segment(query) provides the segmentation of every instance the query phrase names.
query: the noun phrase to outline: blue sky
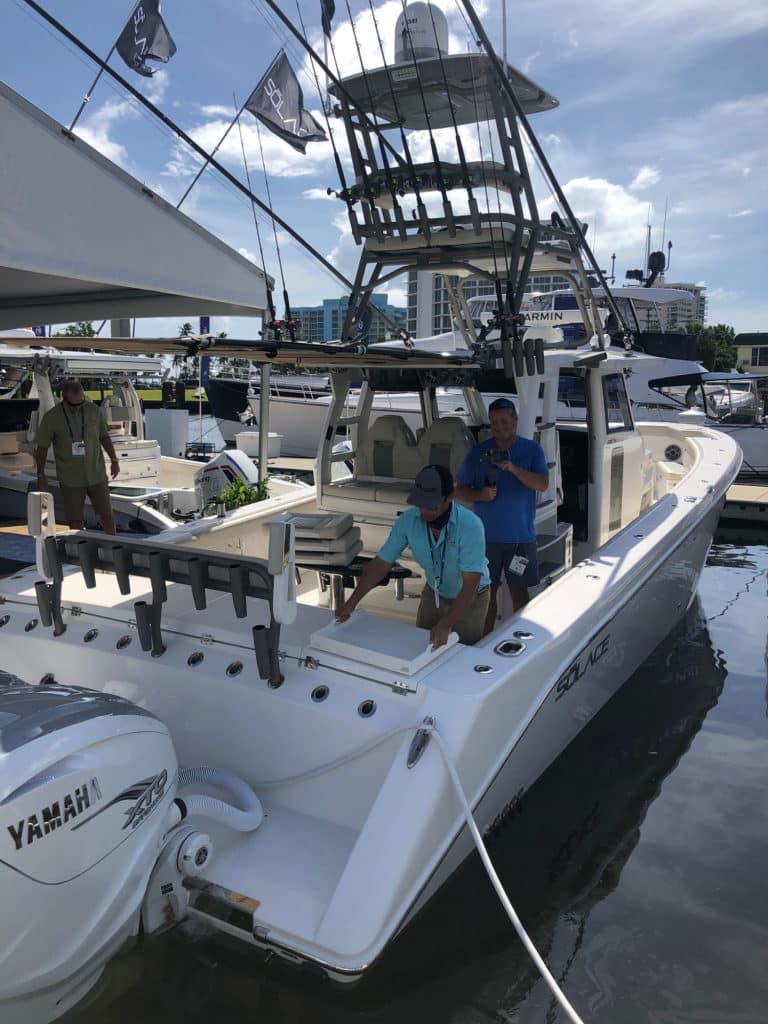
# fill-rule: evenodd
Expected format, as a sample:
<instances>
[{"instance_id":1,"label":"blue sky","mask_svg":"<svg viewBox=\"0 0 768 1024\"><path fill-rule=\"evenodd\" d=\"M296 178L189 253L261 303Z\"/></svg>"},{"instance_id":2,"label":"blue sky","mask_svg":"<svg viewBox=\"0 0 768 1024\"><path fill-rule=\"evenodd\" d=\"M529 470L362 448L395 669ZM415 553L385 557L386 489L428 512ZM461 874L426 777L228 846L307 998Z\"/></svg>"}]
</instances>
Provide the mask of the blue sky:
<instances>
[{"instance_id":1,"label":"blue sky","mask_svg":"<svg viewBox=\"0 0 768 1024\"><path fill-rule=\"evenodd\" d=\"M765 330L768 321L767 258L768 81L764 68L768 42L768 5L754 0L634 0L588 0L580 5L564 0L509 0L507 58L559 99L560 107L531 121L575 212L590 224L589 241L604 269L615 251L617 275L642 264L648 220L652 225L652 246L660 247L666 206L666 240L673 242L668 280L703 282L709 291L709 323L728 322L739 331ZM179 52L151 81L131 73L115 55L113 65L206 148L213 148L231 117L235 98L242 104L282 44L300 74L307 107L317 112L320 102L302 52L260 0L164 0L162 12ZM162 125L127 97L117 84L103 76L76 130L91 144L175 205L197 169L197 159ZM1 78L50 115L68 125L96 71L89 61L19 0L4 0L0 17L4 51ZM305 158L269 133L261 131L275 210L350 278L357 257L341 202L327 199L326 188L338 184L329 144L310 144ZM209 169L182 208L233 247L257 259L258 245L250 205L231 185ZM99 54L106 55L134 5L122 0L41 0L42 5ZM306 305L340 294L340 285L293 242L279 238L291 304ZM334 41L338 61L346 73L360 71L344 0L337 0ZM368 67L381 64L367 0L350 0ZM246 113L241 120L252 181L259 197L266 199L254 119ZM401 0L372 3L391 60L395 19L402 9ZM455 0L438 0L448 18L453 48L466 48L467 31ZM490 0L475 5L500 53L501 3ZM321 49L320 0L298 0L310 39ZM235 175L244 179L239 137L234 131L219 155ZM259 216L267 272L279 277L270 223ZM255 336L258 324L221 321L212 326L243 336ZM175 322L151 325L151 333L175 333ZM296 0L283 0L282 8L298 23ZM404 302L403 290L390 290L391 301Z\"/></svg>"}]
</instances>

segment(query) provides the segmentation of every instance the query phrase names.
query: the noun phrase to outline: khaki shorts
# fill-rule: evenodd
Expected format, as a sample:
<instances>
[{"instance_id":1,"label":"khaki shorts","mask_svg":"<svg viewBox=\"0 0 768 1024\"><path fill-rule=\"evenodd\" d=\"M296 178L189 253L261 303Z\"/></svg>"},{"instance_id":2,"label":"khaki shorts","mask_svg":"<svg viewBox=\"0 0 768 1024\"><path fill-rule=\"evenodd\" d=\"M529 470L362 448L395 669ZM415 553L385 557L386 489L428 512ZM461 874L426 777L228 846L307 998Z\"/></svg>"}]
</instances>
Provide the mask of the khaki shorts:
<instances>
[{"instance_id":1,"label":"khaki shorts","mask_svg":"<svg viewBox=\"0 0 768 1024\"><path fill-rule=\"evenodd\" d=\"M458 635L461 643L472 646L483 637L485 624L490 598L490 588L487 586L478 592L464 615L453 628ZM430 631L453 605L454 601L441 595L439 609L435 604L434 590L427 584L422 592L416 620L418 626Z\"/></svg>"},{"instance_id":2,"label":"khaki shorts","mask_svg":"<svg viewBox=\"0 0 768 1024\"><path fill-rule=\"evenodd\" d=\"M111 515L111 504L108 485L106 481L92 485L79 487L71 487L60 483L59 486L66 519L70 522L83 520L85 501L88 497L96 513L102 520L107 516Z\"/></svg>"}]
</instances>

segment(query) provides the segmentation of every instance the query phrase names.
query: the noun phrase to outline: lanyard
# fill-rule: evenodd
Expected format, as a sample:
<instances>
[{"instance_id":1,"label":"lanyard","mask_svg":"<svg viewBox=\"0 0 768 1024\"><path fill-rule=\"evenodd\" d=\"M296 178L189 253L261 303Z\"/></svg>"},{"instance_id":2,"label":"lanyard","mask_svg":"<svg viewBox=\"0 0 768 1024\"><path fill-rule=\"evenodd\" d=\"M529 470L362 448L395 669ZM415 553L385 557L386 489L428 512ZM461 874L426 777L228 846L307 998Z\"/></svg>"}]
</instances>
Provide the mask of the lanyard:
<instances>
[{"instance_id":1,"label":"lanyard","mask_svg":"<svg viewBox=\"0 0 768 1024\"><path fill-rule=\"evenodd\" d=\"M426 524L432 564L433 573L435 577L435 585L434 590L436 607L439 607L439 591L443 580L447 545L448 547L447 534L449 523L445 523L444 532L440 563L440 570L438 575L435 564L435 550L440 542L433 537L431 526Z\"/></svg>"},{"instance_id":2,"label":"lanyard","mask_svg":"<svg viewBox=\"0 0 768 1024\"><path fill-rule=\"evenodd\" d=\"M84 403L80 406L81 422L81 442L85 443L85 420ZM71 424L65 407L63 407L65 421L73 444L75 443L75 439Z\"/></svg>"}]
</instances>

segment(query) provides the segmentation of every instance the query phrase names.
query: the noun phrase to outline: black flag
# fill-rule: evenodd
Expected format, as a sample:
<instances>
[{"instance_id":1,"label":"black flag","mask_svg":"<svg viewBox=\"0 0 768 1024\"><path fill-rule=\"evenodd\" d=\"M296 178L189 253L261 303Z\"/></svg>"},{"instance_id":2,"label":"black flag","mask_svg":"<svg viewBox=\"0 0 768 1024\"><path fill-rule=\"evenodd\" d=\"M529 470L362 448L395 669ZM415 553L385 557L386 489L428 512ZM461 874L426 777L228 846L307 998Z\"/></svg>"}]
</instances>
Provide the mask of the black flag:
<instances>
[{"instance_id":1,"label":"black flag","mask_svg":"<svg viewBox=\"0 0 768 1024\"><path fill-rule=\"evenodd\" d=\"M321 18L323 31L326 36L331 37L331 23L335 13L335 0L321 0Z\"/></svg>"},{"instance_id":2,"label":"black flag","mask_svg":"<svg viewBox=\"0 0 768 1024\"><path fill-rule=\"evenodd\" d=\"M116 48L121 57L130 68L143 76L150 77L155 73L146 63L147 58L167 63L176 51L176 46L171 37L160 14L160 0L139 0L117 41Z\"/></svg>"},{"instance_id":3,"label":"black flag","mask_svg":"<svg viewBox=\"0 0 768 1024\"><path fill-rule=\"evenodd\" d=\"M289 63L285 52L281 50L246 102L245 107L277 135L304 155L307 141L322 141L327 139L325 132L309 112L303 108L303 93L295 74Z\"/></svg>"}]
</instances>

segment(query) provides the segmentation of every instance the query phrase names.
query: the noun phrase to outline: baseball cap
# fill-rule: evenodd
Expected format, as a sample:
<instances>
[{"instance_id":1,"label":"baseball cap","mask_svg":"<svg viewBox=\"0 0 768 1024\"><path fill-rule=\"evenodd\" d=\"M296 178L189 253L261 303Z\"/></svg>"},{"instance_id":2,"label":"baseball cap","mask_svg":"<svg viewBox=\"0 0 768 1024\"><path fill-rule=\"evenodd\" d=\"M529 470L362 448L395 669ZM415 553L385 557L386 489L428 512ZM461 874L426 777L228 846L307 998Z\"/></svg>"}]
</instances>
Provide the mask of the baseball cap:
<instances>
[{"instance_id":1,"label":"baseball cap","mask_svg":"<svg viewBox=\"0 0 768 1024\"><path fill-rule=\"evenodd\" d=\"M454 482L452 474L446 467L436 464L431 464L421 469L416 476L413 487L406 502L419 508L433 509L439 506L454 490Z\"/></svg>"},{"instance_id":2,"label":"baseball cap","mask_svg":"<svg viewBox=\"0 0 768 1024\"><path fill-rule=\"evenodd\" d=\"M488 408L489 414L497 410L508 410L515 414L517 413L515 404L512 400L505 398L498 398L493 401Z\"/></svg>"}]
</instances>

